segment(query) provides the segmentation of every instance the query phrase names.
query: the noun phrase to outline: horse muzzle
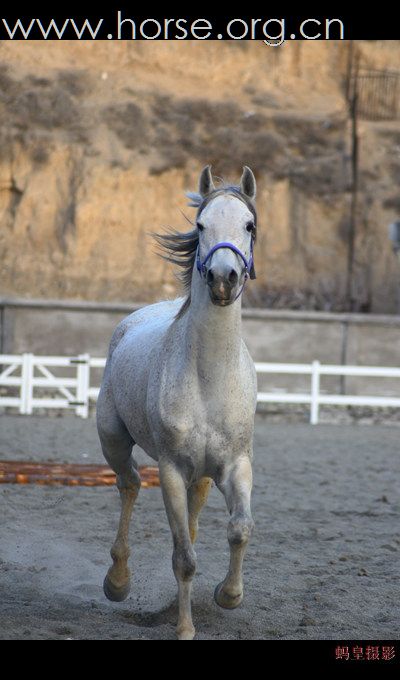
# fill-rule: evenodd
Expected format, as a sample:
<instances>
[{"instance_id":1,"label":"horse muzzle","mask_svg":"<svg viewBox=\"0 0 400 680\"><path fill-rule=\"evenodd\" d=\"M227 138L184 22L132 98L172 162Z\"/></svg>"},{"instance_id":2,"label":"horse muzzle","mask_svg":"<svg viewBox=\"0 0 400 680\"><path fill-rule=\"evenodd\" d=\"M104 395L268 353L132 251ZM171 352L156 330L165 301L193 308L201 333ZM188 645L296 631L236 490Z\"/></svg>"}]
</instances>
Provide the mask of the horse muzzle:
<instances>
[{"instance_id":1,"label":"horse muzzle","mask_svg":"<svg viewBox=\"0 0 400 680\"><path fill-rule=\"evenodd\" d=\"M251 238L250 245L250 256L248 260L241 250L235 245L229 242L219 242L211 248L203 261L201 260L200 255L199 244L196 253L196 267L200 275L205 278L209 289L211 301L216 305L221 306L225 306L229 305L239 298L243 291L247 278L256 278L254 269L253 252L253 238ZM244 275L240 289L237 283L241 277L236 270L229 265L207 268L207 262L211 261L213 254L218 250L226 248L236 253L240 257L244 265L243 273ZM239 288L238 292L234 295L233 290Z\"/></svg>"},{"instance_id":2,"label":"horse muzzle","mask_svg":"<svg viewBox=\"0 0 400 680\"><path fill-rule=\"evenodd\" d=\"M224 268L224 271L212 267L207 270L206 277L206 281L209 289L210 299L214 305L222 306L226 306L234 302L236 298L235 295L239 279L239 275L235 269L231 267Z\"/></svg>"}]
</instances>

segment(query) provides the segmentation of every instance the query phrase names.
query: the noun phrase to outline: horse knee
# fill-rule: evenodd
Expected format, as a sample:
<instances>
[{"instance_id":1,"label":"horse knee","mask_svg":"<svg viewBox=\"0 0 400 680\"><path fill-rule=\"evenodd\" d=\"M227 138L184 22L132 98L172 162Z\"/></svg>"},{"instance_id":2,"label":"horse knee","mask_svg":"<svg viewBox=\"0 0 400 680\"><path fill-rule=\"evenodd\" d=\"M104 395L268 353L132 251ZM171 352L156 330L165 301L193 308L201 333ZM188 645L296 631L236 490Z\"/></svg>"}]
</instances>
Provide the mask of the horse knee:
<instances>
[{"instance_id":1,"label":"horse knee","mask_svg":"<svg viewBox=\"0 0 400 680\"><path fill-rule=\"evenodd\" d=\"M238 546L246 544L250 538L252 532L254 527L254 523L251 517L245 518L232 518L228 525L228 540L230 545L238 545Z\"/></svg>"},{"instance_id":2,"label":"horse knee","mask_svg":"<svg viewBox=\"0 0 400 680\"><path fill-rule=\"evenodd\" d=\"M135 462L131 459L123 470L118 473L116 477L116 481L117 487L120 492L124 490L128 490L134 492L136 495L139 491L141 486L141 479L139 474L136 468Z\"/></svg>"},{"instance_id":3,"label":"horse knee","mask_svg":"<svg viewBox=\"0 0 400 680\"><path fill-rule=\"evenodd\" d=\"M189 581L193 579L196 569L196 555L194 551L191 547L181 547L179 546L174 549L172 563L173 561L173 569L176 577L183 581Z\"/></svg>"}]
</instances>

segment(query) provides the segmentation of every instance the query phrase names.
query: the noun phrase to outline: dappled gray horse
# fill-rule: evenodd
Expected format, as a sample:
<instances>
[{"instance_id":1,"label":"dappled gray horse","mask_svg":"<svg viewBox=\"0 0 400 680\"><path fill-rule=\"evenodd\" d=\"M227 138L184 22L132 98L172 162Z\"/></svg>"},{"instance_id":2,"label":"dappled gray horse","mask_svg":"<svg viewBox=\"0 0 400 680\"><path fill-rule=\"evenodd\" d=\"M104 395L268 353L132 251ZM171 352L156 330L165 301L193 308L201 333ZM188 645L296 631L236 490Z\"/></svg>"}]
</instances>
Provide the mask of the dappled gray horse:
<instances>
[{"instance_id":1,"label":"dappled gray horse","mask_svg":"<svg viewBox=\"0 0 400 680\"><path fill-rule=\"evenodd\" d=\"M241 294L247 278L254 278L253 247L256 235L255 179L251 170L245 166L239 186L230 185L214 186L209 165L200 176L199 193L190 193L191 205L198 208L195 228L187 233L171 231L155 236L167 260L183 267L182 277L187 289L187 297L150 305L131 314L118 325L112 338L97 407L97 425L104 456L116 474L122 505L118 533L111 550L113 562L105 578L104 591L109 600L120 601L127 598L130 588L128 533L130 518L140 486L140 478L132 453L133 444L138 444L149 456L158 461L161 487L173 539L173 569L178 585L179 612L177 632L178 639L193 639L195 632L191 615L191 586L196 567L196 556L193 546L196 537L199 513L207 498L212 479L224 495L230 516L228 527L230 562L227 577L216 587L214 597L219 606L230 609L237 607L243 599L242 564L245 551L253 526L250 507L252 480L252 446L257 390L255 368L241 336Z\"/></svg>"}]
</instances>

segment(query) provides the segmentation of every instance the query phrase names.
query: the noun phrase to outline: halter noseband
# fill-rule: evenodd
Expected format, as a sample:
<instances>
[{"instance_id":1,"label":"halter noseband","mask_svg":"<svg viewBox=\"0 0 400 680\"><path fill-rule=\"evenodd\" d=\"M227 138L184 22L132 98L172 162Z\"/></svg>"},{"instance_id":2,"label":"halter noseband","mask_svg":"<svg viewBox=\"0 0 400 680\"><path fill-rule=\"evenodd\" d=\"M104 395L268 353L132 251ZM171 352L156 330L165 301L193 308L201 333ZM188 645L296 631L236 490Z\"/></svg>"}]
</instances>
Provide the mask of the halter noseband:
<instances>
[{"instance_id":1,"label":"halter noseband","mask_svg":"<svg viewBox=\"0 0 400 680\"><path fill-rule=\"evenodd\" d=\"M235 298L235 301L242 294L246 282L249 277L255 278L255 274L251 275L254 271L253 252L253 237L251 237L250 252L250 256L248 260L239 248L230 242L221 242L212 247L202 262L200 259L199 246L197 247L196 256L196 267L200 275L201 276L206 277L206 264L217 250L223 248L228 248L237 254L243 260L244 266L244 282Z\"/></svg>"}]
</instances>

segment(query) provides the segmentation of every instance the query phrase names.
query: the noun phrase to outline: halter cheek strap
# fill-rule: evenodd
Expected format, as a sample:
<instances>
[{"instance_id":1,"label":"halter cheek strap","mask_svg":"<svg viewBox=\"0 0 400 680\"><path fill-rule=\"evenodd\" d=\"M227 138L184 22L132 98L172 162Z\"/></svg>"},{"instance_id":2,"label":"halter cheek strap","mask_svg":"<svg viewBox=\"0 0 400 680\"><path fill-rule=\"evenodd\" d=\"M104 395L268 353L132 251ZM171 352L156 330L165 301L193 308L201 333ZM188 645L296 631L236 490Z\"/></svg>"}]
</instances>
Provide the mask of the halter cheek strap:
<instances>
[{"instance_id":1,"label":"halter cheek strap","mask_svg":"<svg viewBox=\"0 0 400 680\"><path fill-rule=\"evenodd\" d=\"M241 295L244 289L244 286L248 278L255 278L253 254L253 238L251 238L250 251L250 256L248 260L239 248L230 242L221 242L212 247L203 261L200 260L199 245L196 254L196 268L201 276L206 276L206 264L217 250L223 248L228 248L234 252L243 260L245 275L243 284L234 300L236 299Z\"/></svg>"}]
</instances>

